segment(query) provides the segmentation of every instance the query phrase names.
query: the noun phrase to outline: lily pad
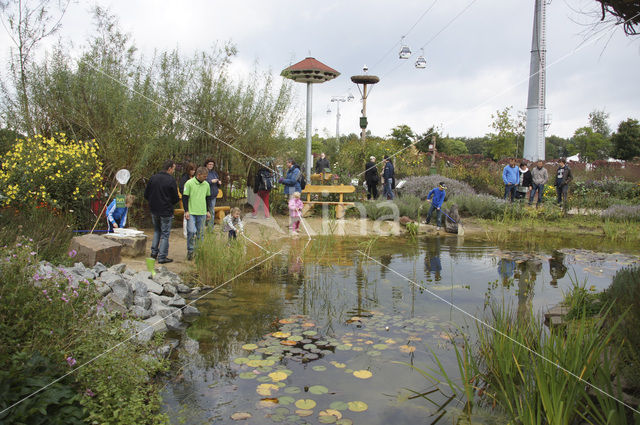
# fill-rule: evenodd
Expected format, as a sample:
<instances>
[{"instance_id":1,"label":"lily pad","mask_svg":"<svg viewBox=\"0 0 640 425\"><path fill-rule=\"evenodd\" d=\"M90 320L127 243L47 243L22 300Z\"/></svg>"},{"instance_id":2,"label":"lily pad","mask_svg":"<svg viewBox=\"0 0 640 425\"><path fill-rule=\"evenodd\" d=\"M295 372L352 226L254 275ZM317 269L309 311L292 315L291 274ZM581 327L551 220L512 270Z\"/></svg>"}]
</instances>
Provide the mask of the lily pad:
<instances>
[{"instance_id":1,"label":"lily pad","mask_svg":"<svg viewBox=\"0 0 640 425\"><path fill-rule=\"evenodd\" d=\"M358 378L363 379L367 379L372 377L373 375L370 371L366 370L360 370L353 372L353 375Z\"/></svg>"},{"instance_id":2,"label":"lily pad","mask_svg":"<svg viewBox=\"0 0 640 425\"><path fill-rule=\"evenodd\" d=\"M249 344L244 344L242 347L242 349L249 351L250 351L254 350L258 348L258 345L251 343Z\"/></svg>"},{"instance_id":3,"label":"lily pad","mask_svg":"<svg viewBox=\"0 0 640 425\"><path fill-rule=\"evenodd\" d=\"M376 357L381 355L381 352L376 350L370 350L372 351L368 351L367 354L368 355L372 357Z\"/></svg>"},{"instance_id":4,"label":"lily pad","mask_svg":"<svg viewBox=\"0 0 640 425\"><path fill-rule=\"evenodd\" d=\"M399 350L404 353L413 353L416 349L416 347L407 345L403 345L399 347Z\"/></svg>"},{"instance_id":5,"label":"lily pad","mask_svg":"<svg viewBox=\"0 0 640 425\"><path fill-rule=\"evenodd\" d=\"M261 376L260 375L257 379L258 382L265 383L272 382L271 378L265 375Z\"/></svg>"},{"instance_id":6,"label":"lily pad","mask_svg":"<svg viewBox=\"0 0 640 425\"><path fill-rule=\"evenodd\" d=\"M233 414L232 413L231 418L233 420L237 420L235 421L241 420L245 420L251 418L252 416L250 413L246 412L237 412Z\"/></svg>"},{"instance_id":7,"label":"lily pad","mask_svg":"<svg viewBox=\"0 0 640 425\"><path fill-rule=\"evenodd\" d=\"M385 344L376 344L372 346L375 350L383 350L388 348L389 347Z\"/></svg>"},{"instance_id":8,"label":"lily pad","mask_svg":"<svg viewBox=\"0 0 640 425\"><path fill-rule=\"evenodd\" d=\"M330 404L330 408L333 410L343 411L348 409L348 404L345 402L339 401L337 401Z\"/></svg>"},{"instance_id":9,"label":"lily pad","mask_svg":"<svg viewBox=\"0 0 640 425\"><path fill-rule=\"evenodd\" d=\"M309 416L313 414L313 410L300 409L295 411L296 414L301 417L305 417Z\"/></svg>"},{"instance_id":10,"label":"lily pad","mask_svg":"<svg viewBox=\"0 0 640 425\"><path fill-rule=\"evenodd\" d=\"M337 420L337 418L335 416L329 415L318 416L318 421L323 424L332 424L336 422Z\"/></svg>"},{"instance_id":11,"label":"lily pad","mask_svg":"<svg viewBox=\"0 0 640 425\"><path fill-rule=\"evenodd\" d=\"M280 407L276 409L275 408L275 413L281 415L288 415L290 412L288 408L284 407Z\"/></svg>"},{"instance_id":12,"label":"lily pad","mask_svg":"<svg viewBox=\"0 0 640 425\"><path fill-rule=\"evenodd\" d=\"M233 362L238 365L240 365L244 364L249 361L249 359L245 357L239 357L235 359L234 358Z\"/></svg>"},{"instance_id":13,"label":"lily pad","mask_svg":"<svg viewBox=\"0 0 640 425\"><path fill-rule=\"evenodd\" d=\"M245 364L250 367L258 367L262 365L262 360L250 360Z\"/></svg>"},{"instance_id":14,"label":"lily pad","mask_svg":"<svg viewBox=\"0 0 640 425\"><path fill-rule=\"evenodd\" d=\"M309 399L300 399L295 402L295 406L299 409L305 410L309 410L313 409L316 405L316 401Z\"/></svg>"},{"instance_id":15,"label":"lily pad","mask_svg":"<svg viewBox=\"0 0 640 425\"><path fill-rule=\"evenodd\" d=\"M321 372L322 371L326 371L326 366L320 365L316 365L318 366L314 366L311 368L315 371Z\"/></svg>"},{"instance_id":16,"label":"lily pad","mask_svg":"<svg viewBox=\"0 0 640 425\"><path fill-rule=\"evenodd\" d=\"M281 371L276 371L278 372L273 372L268 375L271 379L275 382L281 381L287 379L288 375L285 373Z\"/></svg>"},{"instance_id":17,"label":"lily pad","mask_svg":"<svg viewBox=\"0 0 640 425\"><path fill-rule=\"evenodd\" d=\"M279 404L283 405L287 405L291 404L295 402L295 400L293 397L289 396L278 397Z\"/></svg>"},{"instance_id":18,"label":"lily pad","mask_svg":"<svg viewBox=\"0 0 640 425\"><path fill-rule=\"evenodd\" d=\"M268 383L264 383L257 386L256 391L259 395L264 396L271 396L273 392L278 390L279 388L278 386L273 384Z\"/></svg>"},{"instance_id":19,"label":"lily pad","mask_svg":"<svg viewBox=\"0 0 640 425\"><path fill-rule=\"evenodd\" d=\"M336 420L336 425L353 425L353 421L352 420L347 418L344 418L337 421Z\"/></svg>"},{"instance_id":20,"label":"lily pad","mask_svg":"<svg viewBox=\"0 0 640 425\"><path fill-rule=\"evenodd\" d=\"M315 344L309 343L310 344L306 344L302 347L304 348L302 349L309 350L317 348Z\"/></svg>"},{"instance_id":21,"label":"lily pad","mask_svg":"<svg viewBox=\"0 0 640 425\"><path fill-rule=\"evenodd\" d=\"M291 387L286 387L284 390L285 393L290 394L298 394L302 392L301 388L293 386L289 386Z\"/></svg>"},{"instance_id":22,"label":"lily pad","mask_svg":"<svg viewBox=\"0 0 640 425\"><path fill-rule=\"evenodd\" d=\"M298 342L303 340L304 338L300 335L294 335L290 337L289 336L288 340L293 341L294 341Z\"/></svg>"},{"instance_id":23,"label":"lily pad","mask_svg":"<svg viewBox=\"0 0 640 425\"><path fill-rule=\"evenodd\" d=\"M315 385L310 387L309 388L309 392L316 395L319 395L328 393L328 388L324 386L319 385Z\"/></svg>"},{"instance_id":24,"label":"lily pad","mask_svg":"<svg viewBox=\"0 0 640 425\"><path fill-rule=\"evenodd\" d=\"M317 335L317 333L316 331L308 330L301 333L304 335L309 336L313 336Z\"/></svg>"},{"instance_id":25,"label":"lily pad","mask_svg":"<svg viewBox=\"0 0 640 425\"><path fill-rule=\"evenodd\" d=\"M292 334L288 332L275 332L271 334L271 335L276 338L283 339L288 338Z\"/></svg>"},{"instance_id":26,"label":"lily pad","mask_svg":"<svg viewBox=\"0 0 640 425\"><path fill-rule=\"evenodd\" d=\"M238 375L240 379L248 380L250 379L254 379L258 376L255 373L251 372L243 372Z\"/></svg>"},{"instance_id":27,"label":"lily pad","mask_svg":"<svg viewBox=\"0 0 640 425\"><path fill-rule=\"evenodd\" d=\"M337 361L332 361L331 364L332 364L337 368L345 368L346 366L346 364L345 363L335 362Z\"/></svg>"},{"instance_id":28,"label":"lily pad","mask_svg":"<svg viewBox=\"0 0 640 425\"><path fill-rule=\"evenodd\" d=\"M337 345L336 348L337 350L346 351L351 350L351 345L343 344L339 344L341 345Z\"/></svg>"},{"instance_id":29,"label":"lily pad","mask_svg":"<svg viewBox=\"0 0 640 425\"><path fill-rule=\"evenodd\" d=\"M351 401L353 402L348 402L348 409L354 412L362 412L367 410L369 406L365 403L361 401Z\"/></svg>"}]
</instances>

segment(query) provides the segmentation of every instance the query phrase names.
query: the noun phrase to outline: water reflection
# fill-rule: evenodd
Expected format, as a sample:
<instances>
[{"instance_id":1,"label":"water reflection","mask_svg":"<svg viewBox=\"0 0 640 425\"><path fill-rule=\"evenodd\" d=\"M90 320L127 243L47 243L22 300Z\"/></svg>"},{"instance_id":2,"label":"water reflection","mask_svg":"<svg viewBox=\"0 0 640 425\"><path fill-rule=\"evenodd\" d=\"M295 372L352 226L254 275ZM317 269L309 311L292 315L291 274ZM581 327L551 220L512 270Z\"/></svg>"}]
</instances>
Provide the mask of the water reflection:
<instances>
[{"instance_id":1,"label":"water reflection","mask_svg":"<svg viewBox=\"0 0 640 425\"><path fill-rule=\"evenodd\" d=\"M441 275L442 267L440 256L441 252L441 242L439 237L426 242L424 265L425 273L427 282L431 282L433 281L438 282L442 279Z\"/></svg>"},{"instance_id":2,"label":"water reflection","mask_svg":"<svg viewBox=\"0 0 640 425\"><path fill-rule=\"evenodd\" d=\"M556 288L558 284L558 280L563 279L567 271L567 267L564 265L565 255L558 251L553 251L551 258L549 260L549 266L551 278L550 284Z\"/></svg>"}]
</instances>

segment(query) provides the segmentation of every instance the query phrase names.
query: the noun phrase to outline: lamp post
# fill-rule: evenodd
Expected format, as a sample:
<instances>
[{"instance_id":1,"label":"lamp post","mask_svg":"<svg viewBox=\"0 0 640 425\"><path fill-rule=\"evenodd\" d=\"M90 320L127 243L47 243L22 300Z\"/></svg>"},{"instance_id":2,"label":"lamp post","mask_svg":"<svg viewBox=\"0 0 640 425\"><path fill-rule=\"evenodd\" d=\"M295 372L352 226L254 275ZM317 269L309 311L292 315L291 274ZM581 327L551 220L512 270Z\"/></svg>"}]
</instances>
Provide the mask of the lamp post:
<instances>
[{"instance_id":1,"label":"lamp post","mask_svg":"<svg viewBox=\"0 0 640 425\"><path fill-rule=\"evenodd\" d=\"M351 101L355 98L354 97L351 93L347 96L334 96L331 98L331 102L336 102L337 107L336 122L336 140L339 140L340 136L339 124L340 118L340 102L346 102Z\"/></svg>"},{"instance_id":2,"label":"lamp post","mask_svg":"<svg viewBox=\"0 0 640 425\"><path fill-rule=\"evenodd\" d=\"M365 65L363 68L364 75L356 75L351 77L352 82L356 84L361 94L362 98L363 106L362 111L362 115L360 119L360 127L362 130L361 136L363 144L366 140L366 129L368 124L367 120L366 109L366 102L368 95L367 86L375 84L379 82L379 77L372 75L367 75L368 67ZM362 85L364 89L360 90L360 85Z\"/></svg>"},{"instance_id":3,"label":"lamp post","mask_svg":"<svg viewBox=\"0 0 640 425\"><path fill-rule=\"evenodd\" d=\"M317 83L322 83L333 79L340 75L340 73L315 59L316 58L308 57L303 60L285 69L281 72L281 76L297 82L307 83L306 125L306 157L305 161L306 167L306 178L310 183L311 179L312 156L311 151L312 125L312 84Z\"/></svg>"}]
</instances>

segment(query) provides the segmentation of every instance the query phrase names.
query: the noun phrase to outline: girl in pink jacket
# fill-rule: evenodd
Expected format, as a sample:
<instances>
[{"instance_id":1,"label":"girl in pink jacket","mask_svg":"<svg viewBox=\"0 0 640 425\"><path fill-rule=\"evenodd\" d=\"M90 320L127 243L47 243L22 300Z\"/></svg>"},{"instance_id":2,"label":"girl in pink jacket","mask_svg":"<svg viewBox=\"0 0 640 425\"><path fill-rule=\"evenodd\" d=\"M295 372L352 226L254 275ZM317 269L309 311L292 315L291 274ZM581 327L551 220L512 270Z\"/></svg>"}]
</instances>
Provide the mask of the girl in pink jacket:
<instances>
[{"instance_id":1,"label":"girl in pink jacket","mask_svg":"<svg viewBox=\"0 0 640 425\"><path fill-rule=\"evenodd\" d=\"M297 235L299 229L302 211L303 203L300 199L300 192L294 192L291 198L288 203L288 205L290 216L290 227L292 234Z\"/></svg>"}]
</instances>

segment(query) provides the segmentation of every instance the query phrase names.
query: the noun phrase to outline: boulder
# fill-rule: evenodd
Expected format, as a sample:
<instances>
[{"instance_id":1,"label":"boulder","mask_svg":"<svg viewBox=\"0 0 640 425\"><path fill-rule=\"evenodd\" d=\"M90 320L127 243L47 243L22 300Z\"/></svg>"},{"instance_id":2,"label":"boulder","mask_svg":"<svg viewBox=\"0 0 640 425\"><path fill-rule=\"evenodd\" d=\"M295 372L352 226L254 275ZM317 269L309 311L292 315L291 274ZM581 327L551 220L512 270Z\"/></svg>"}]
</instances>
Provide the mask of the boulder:
<instances>
[{"instance_id":1,"label":"boulder","mask_svg":"<svg viewBox=\"0 0 640 425\"><path fill-rule=\"evenodd\" d=\"M135 335L136 339L140 342L147 342L151 340L155 331L153 327L146 323L138 321L126 320L122 324L122 328L130 330L131 333Z\"/></svg>"},{"instance_id":2,"label":"boulder","mask_svg":"<svg viewBox=\"0 0 640 425\"><path fill-rule=\"evenodd\" d=\"M153 316L149 318L144 320L143 322L149 326L151 326L155 332L165 332L167 331L167 327L162 316Z\"/></svg>"},{"instance_id":3,"label":"boulder","mask_svg":"<svg viewBox=\"0 0 640 425\"><path fill-rule=\"evenodd\" d=\"M134 299L134 304L135 306L139 306L143 308L148 310L151 306L151 300L149 297L145 296L146 297L135 296Z\"/></svg>"},{"instance_id":4,"label":"boulder","mask_svg":"<svg viewBox=\"0 0 640 425\"><path fill-rule=\"evenodd\" d=\"M143 234L139 235L131 236L121 236L114 234L106 234L102 237L109 240L121 245L121 255L128 257L136 257L141 256L145 254L146 248L147 236Z\"/></svg>"},{"instance_id":5,"label":"boulder","mask_svg":"<svg viewBox=\"0 0 640 425\"><path fill-rule=\"evenodd\" d=\"M147 287L145 283L137 279L131 279L130 282L133 290L136 297L146 297L147 295L148 291Z\"/></svg>"},{"instance_id":6,"label":"boulder","mask_svg":"<svg viewBox=\"0 0 640 425\"><path fill-rule=\"evenodd\" d=\"M100 276L101 274L102 273L107 270L107 267L103 264L99 262L97 262L93 267L92 269L94 272L96 276Z\"/></svg>"},{"instance_id":7,"label":"boulder","mask_svg":"<svg viewBox=\"0 0 640 425\"><path fill-rule=\"evenodd\" d=\"M176 294L168 303L169 306L178 307L182 307L186 305L185 299Z\"/></svg>"},{"instance_id":8,"label":"boulder","mask_svg":"<svg viewBox=\"0 0 640 425\"><path fill-rule=\"evenodd\" d=\"M125 272L126 270L126 264L122 263L121 263L113 265L109 269L109 271L116 274L121 274Z\"/></svg>"},{"instance_id":9,"label":"boulder","mask_svg":"<svg viewBox=\"0 0 640 425\"><path fill-rule=\"evenodd\" d=\"M177 294L177 290L176 287L170 284L165 283L164 285L163 283L163 294L168 296L173 297Z\"/></svg>"},{"instance_id":10,"label":"boulder","mask_svg":"<svg viewBox=\"0 0 640 425\"><path fill-rule=\"evenodd\" d=\"M191 292L191 288L188 286L182 283L178 283L174 285L179 293L187 293Z\"/></svg>"},{"instance_id":11,"label":"boulder","mask_svg":"<svg viewBox=\"0 0 640 425\"><path fill-rule=\"evenodd\" d=\"M148 293L158 294L162 293L164 289L163 286L157 283L150 279L145 279L140 281L146 286Z\"/></svg>"},{"instance_id":12,"label":"boulder","mask_svg":"<svg viewBox=\"0 0 640 425\"><path fill-rule=\"evenodd\" d=\"M92 267L98 262L106 264L116 264L120 262L121 249L121 245L95 234L86 234L88 235L79 236L72 238L70 245L70 250L75 250L77 253L76 259L88 267Z\"/></svg>"},{"instance_id":13,"label":"boulder","mask_svg":"<svg viewBox=\"0 0 640 425\"><path fill-rule=\"evenodd\" d=\"M122 300L122 302L127 308L131 306L133 302L133 291L131 287L122 277L111 272L107 271L101 275L100 280L106 284L111 288L113 294Z\"/></svg>"},{"instance_id":14,"label":"boulder","mask_svg":"<svg viewBox=\"0 0 640 425\"><path fill-rule=\"evenodd\" d=\"M98 281L97 283L96 281L96 288L100 294L100 295L104 297L105 296L111 292L111 288L109 286L102 282Z\"/></svg>"},{"instance_id":15,"label":"boulder","mask_svg":"<svg viewBox=\"0 0 640 425\"><path fill-rule=\"evenodd\" d=\"M190 305L186 305L186 306L182 308L183 317L186 321L187 320L194 318L200 315L200 311L194 306Z\"/></svg>"},{"instance_id":16,"label":"boulder","mask_svg":"<svg viewBox=\"0 0 640 425\"><path fill-rule=\"evenodd\" d=\"M144 308L140 306L134 305L131 309L131 314L136 317L142 319L146 319L152 316L153 315L152 311Z\"/></svg>"},{"instance_id":17,"label":"boulder","mask_svg":"<svg viewBox=\"0 0 640 425\"><path fill-rule=\"evenodd\" d=\"M180 322L175 316L169 316L164 318L165 324L168 330L173 331L177 331L179 332L184 330L185 329L185 325Z\"/></svg>"},{"instance_id":18,"label":"boulder","mask_svg":"<svg viewBox=\"0 0 640 425\"><path fill-rule=\"evenodd\" d=\"M110 312L118 312L123 314L128 312L128 307L125 303L123 299L113 293L109 293L103 300L104 307L105 311Z\"/></svg>"}]
</instances>

